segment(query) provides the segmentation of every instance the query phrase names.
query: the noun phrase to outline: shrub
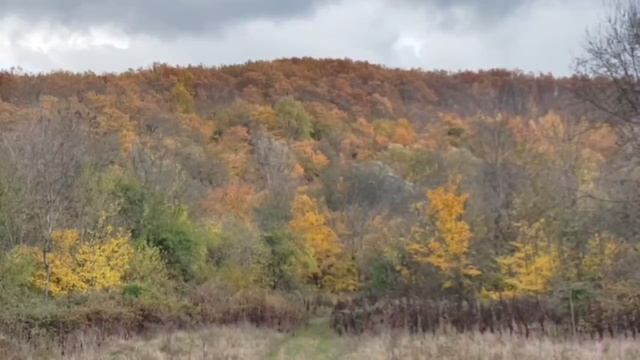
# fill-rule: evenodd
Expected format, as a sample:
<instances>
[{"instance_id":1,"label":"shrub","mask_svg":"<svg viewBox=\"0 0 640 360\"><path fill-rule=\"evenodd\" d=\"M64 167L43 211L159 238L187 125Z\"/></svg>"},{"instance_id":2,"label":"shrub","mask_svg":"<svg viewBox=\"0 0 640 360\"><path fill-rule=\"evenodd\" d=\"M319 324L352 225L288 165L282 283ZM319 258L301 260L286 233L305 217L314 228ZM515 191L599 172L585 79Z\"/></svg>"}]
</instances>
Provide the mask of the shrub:
<instances>
[{"instance_id":1,"label":"shrub","mask_svg":"<svg viewBox=\"0 0 640 360\"><path fill-rule=\"evenodd\" d=\"M136 181L125 179L119 179L112 190L119 206L118 214L122 221L130 228L134 238L140 243L144 243L158 249L169 271L187 281L193 280L201 266L206 252L206 233L200 230L191 220L186 209L180 206L170 205L163 201L161 196L145 189Z\"/></svg>"},{"instance_id":2,"label":"shrub","mask_svg":"<svg viewBox=\"0 0 640 360\"><path fill-rule=\"evenodd\" d=\"M150 211L145 222L144 232L140 235L140 240L159 249L169 267L186 281L193 280L196 276L199 268L204 260L205 248L205 243L204 234L189 220L186 210L180 209L171 209L158 203L154 209Z\"/></svg>"},{"instance_id":3,"label":"shrub","mask_svg":"<svg viewBox=\"0 0 640 360\"><path fill-rule=\"evenodd\" d=\"M300 255L296 245L294 236L290 231L284 230L277 230L273 232L264 234L263 239L269 250L269 254L268 258L264 260L265 276L264 282L272 289L290 290L298 286L298 279L296 275L296 263L299 259Z\"/></svg>"},{"instance_id":4,"label":"shrub","mask_svg":"<svg viewBox=\"0 0 640 360\"><path fill-rule=\"evenodd\" d=\"M23 247L18 250L26 255L30 255L36 266L36 270L33 274L32 281L34 285L49 294L57 296L94 291L106 290L120 286L124 275L128 268L133 252L129 237L122 231L114 232L110 227L103 233L98 235L90 241L82 242L78 231L73 229L56 230L51 234L54 249L46 254L46 261L42 254L42 250L36 247Z\"/></svg>"},{"instance_id":5,"label":"shrub","mask_svg":"<svg viewBox=\"0 0 640 360\"><path fill-rule=\"evenodd\" d=\"M282 330L292 330L301 324L305 318L305 313L302 301L284 293L257 288L236 290L230 285L214 281L210 281L198 287L191 295L191 301L197 310L195 316L205 323L233 324L244 321L260 326L265 326Z\"/></svg>"},{"instance_id":6,"label":"shrub","mask_svg":"<svg viewBox=\"0 0 640 360\"><path fill-rule=\"evenodd\" d=\"M310 114L308 114L301 103L291 98L285 98L276 103L274 108L278 117L278 126L285 136L289 138L298 140L310 138L313 128L313 120Z\"/></svg>"},{"instance_id":7,"label":"shrub","mask_svg":"<svg viewBox=\"0 0 640 360\"><path fill-rule=\"evenodd\" d=\"M171 279L159 249L141 241L136 247L130 266L125 277L126 284L123 288L123 295L135 298L147 297L160 299L171 296L174 290L175 286Z\"/></svg>"}]
</instances>

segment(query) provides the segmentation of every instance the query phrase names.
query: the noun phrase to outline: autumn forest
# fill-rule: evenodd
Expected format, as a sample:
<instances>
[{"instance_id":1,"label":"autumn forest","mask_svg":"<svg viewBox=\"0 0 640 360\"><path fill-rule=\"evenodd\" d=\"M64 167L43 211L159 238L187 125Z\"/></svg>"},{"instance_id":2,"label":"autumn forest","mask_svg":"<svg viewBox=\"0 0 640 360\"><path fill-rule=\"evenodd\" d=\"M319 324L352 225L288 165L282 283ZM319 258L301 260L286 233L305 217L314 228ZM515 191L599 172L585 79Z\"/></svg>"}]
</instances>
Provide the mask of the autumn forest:
<instances>
[{"instance_id":1,"label":"autumn forest","mask_svg":"<svg viewBox=\"0 0 640 360\"><path fill-rule=\"evenodd\" d=\"M410 333L477 332L527 337L551 336L590 338L636 336L640 329L640 214L637 77L626 72L631 56L612 63L598 47L616 40L613 33L602 41L592 40L590 56L578 62L575 76L565 77L501 70L450 72L394 69L352 60L296 58L219 67L155 65L118 74L56 72L37 74L6 71L0 75L0 331L23 341L53 339L63 352L76 350L78 333L92 333L101 339L116 335L128 337L168 326L175 329L241 323L282 332L293 331L319 314L327 313L332 331L345 337L401 328Z\"/></svg>"}]
</instances>

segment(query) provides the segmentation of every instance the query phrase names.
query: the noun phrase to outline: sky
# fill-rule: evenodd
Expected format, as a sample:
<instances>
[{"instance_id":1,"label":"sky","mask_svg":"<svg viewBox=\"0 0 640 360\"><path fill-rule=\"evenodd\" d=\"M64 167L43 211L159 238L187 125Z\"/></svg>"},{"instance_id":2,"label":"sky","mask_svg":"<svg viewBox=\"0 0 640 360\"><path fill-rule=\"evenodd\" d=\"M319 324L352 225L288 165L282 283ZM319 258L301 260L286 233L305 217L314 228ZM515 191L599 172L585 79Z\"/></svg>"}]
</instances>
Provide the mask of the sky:
<instances>
[{"instance_id":1,"label":"sky","mask_svg":"<svg viewBox=\"0 0 640 360\"><path fill-rule=\"evenodd\" d=\"M60 70L106 72L116 72L145 67L157 62L179 65L222 65L289 57L348 58L394 67L433 70L468 70L500 68L565 75L571 74L573 58L580 55L587 28L595 28L604 15L604 0L169 0L0 0L0 69L18 67L27 72Z\"/></svg>"}]
</instances>

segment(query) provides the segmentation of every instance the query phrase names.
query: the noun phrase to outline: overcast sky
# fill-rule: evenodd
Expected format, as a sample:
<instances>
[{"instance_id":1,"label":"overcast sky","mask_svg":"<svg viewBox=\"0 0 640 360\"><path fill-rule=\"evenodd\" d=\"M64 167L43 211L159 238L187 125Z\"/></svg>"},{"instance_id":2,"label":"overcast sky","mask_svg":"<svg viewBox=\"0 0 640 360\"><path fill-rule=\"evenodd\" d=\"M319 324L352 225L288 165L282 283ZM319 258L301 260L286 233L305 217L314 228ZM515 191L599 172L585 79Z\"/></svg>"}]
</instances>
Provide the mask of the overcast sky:
<instances>
[{"instance_id":1,"label":"overcast sky","mask_svg":"<svg viewBox=\"0 0 640 360\"><path fill-rule=\"evenodd\" d=\"M496 67L568 75L573 57L579 55L586 28L596 26L604 9L602 0L212 0L0 0L0 68L20 67L31 72L60 69L79 71L118 71L147 66L153 63L221 65L256 60L303 56L359 59L394 67L455 70Z\"/></svg>"}]
</instances>

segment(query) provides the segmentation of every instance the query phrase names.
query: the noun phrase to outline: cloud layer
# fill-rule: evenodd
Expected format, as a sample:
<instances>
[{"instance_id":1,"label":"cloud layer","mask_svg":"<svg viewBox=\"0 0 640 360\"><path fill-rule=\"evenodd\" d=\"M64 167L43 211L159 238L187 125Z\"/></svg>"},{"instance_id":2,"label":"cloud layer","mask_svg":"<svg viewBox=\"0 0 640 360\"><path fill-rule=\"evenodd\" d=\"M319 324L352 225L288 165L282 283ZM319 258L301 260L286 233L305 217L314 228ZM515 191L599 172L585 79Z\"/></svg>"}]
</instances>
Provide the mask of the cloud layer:
<instances>
[{"instance_id":1,"label":"cloud layer","mask_svg":"<svg viewBox=\"0 0 640 360\"><path fill-rule=\"evenodd\" d=\"M251 60L298 56L354 58L395 67L456 70L503 67L538 72L551 72L561 75L570 73L571 58L579 53L585 29L595 25L603 9L601 0L454 0L275 0L179 0L167 1L145 0L0 0L0 68L19 66L28 71L69 70L118 71L145 66L155 62L215 65L245 62Z\"/></svg>"}]
</instances>

